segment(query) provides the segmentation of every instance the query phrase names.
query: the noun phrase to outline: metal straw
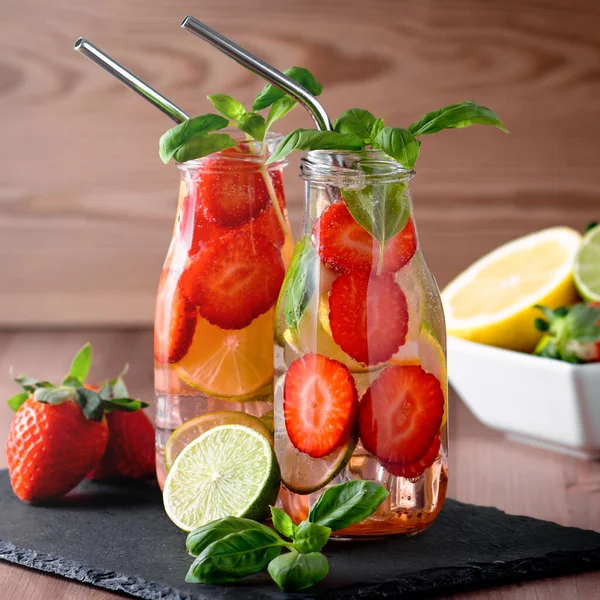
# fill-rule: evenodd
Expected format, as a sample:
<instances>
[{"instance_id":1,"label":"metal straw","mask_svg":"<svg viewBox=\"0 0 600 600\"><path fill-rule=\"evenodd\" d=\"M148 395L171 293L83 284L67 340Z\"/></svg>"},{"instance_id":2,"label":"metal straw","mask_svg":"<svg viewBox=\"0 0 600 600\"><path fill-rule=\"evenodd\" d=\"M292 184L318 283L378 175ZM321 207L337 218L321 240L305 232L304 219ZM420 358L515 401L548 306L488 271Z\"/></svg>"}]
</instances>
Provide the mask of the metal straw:
<instances>
[{"instance_id":1,"label":"metal straw","mask_svg":"<svg viewBox=\"0 0 600 600\"><path fill-rule=\"evenodd\" d=\"M97 47L84 38L79 38L74 45L74 49L79 52L99 66L128 87L143 97L177 123L181 123L189 119L189 116L181 109L164 96L117 62Z\"/></svg>"},{"instance_id":2,"label":"metal straw","mask_svg":"<svg viewBox=\"0 0 600 600\"><path fill-rule=\"evenodd\" d=\"M233 42L191 15L187 15L182 22L181 27L201 38L243 66L261 77L298 101L311 115L318 129L322 131L332 131L332 126L330 120L322 105L302 86L291 78Z\"/></svg>"}]
</instances>

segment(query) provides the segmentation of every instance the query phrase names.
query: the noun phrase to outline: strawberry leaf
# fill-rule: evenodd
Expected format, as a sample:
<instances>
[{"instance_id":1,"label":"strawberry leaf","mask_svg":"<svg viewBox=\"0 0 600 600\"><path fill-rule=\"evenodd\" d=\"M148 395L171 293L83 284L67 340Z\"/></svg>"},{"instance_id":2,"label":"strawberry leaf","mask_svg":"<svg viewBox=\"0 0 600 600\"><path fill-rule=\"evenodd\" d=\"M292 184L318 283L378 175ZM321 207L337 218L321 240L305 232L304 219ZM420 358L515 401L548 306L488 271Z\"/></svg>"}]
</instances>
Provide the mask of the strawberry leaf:
<instances>
[{"instance_id":1,"label":"strawberry leaf","mask_svg":"<svg viewBox=\"0 0 600 600\"><path fill-rule=\"evenodd\" d=\"M124 398L128 397L128 390L122 377L118 377L103 383L98 393L103 400L111 400L114 398Z\"/></svg>"},{"instance_id":2,"label":"strawberry leaf","mask_svg":"<svg viewBox=\"0 0 600 600\"><path fill-rule=\"evenodd\" d=\"M98 393L82 387L76 390L76 399L84 414L89 420L97 421L101 421L104 413L103 408L103 401Z\"/></svg>"},{"instance_id":3,"label":"strawberry leaf","mask_svg":"<svg viewBox=\"0 0 600 600\"><path fill-rule=\"evenodd\" d=\"M7 402L8 406L15 412L26 402L30 395L29 393L24 391L17 394L11 398Z\"/></svg>"},{"instance_id":4,"label":"strawberry leaf","mask_svg":"<svg viewBox=\"0 0 600 600\"><path fill-rule=\"evenodd\" d=\"M121 398L114 398L110 400L103 400L102 405L103 409L107 412L111 412L116 410L120 410L126 412L134 412L147 407L148 404L139 400L125 397Z\"/></svg>"},{"instance_id":5,"label":"strawberry leaf","mask_svg":"<svg viewBox=\"0 0 600 600\"><path fill-rule=\"evenodd\" d=\"M50 382L46 381L41 381L31 377L24 375L19 375L13 379L27 392L33 393L36 389L41 388L52 388L57 387Z\"/></svg>"},{"instance_id":6,"label":"strawberry leaf","mask_svg":"<svg viewBox=\"0 0 600 600\"><path fill-rule=\"evenodd\" d=\"M73 383L66 384L67 381L75 382L75 387L81 386L87 377L91 364L92 356L92 352L90 343L86 343L79 351L76 355L73 360L68 374L63 381L63 385L73 385Z\"/></svg>"},{"instance_id":7,"label":"strawberry leaf","mask_svg":"<svg viewBox=\"0 0 600 600\"><path fill-rule=\"evenodd\" d=\"M36 389L33 396L35 401L47 404L60 404L68 399L73 397L75 391L71 388L64 388L40 388Z\"/></svg>"}]
</instances>

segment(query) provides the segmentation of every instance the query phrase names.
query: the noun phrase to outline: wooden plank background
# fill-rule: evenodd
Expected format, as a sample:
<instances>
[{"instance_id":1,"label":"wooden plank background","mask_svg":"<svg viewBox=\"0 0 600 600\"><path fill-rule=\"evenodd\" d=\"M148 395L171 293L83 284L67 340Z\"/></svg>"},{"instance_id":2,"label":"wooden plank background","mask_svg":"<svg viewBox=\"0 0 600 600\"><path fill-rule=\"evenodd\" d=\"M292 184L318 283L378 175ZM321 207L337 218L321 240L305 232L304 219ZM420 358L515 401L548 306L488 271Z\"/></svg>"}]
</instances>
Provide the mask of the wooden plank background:
<instances>
[{"instance_id":1,"label":"wooden plank background","mask_svg":"<svg viewBox=\"0 0 600 600\"><path fill-rule=\"evenodd\" d=\"M206 93L228 92L248 103L261 85L257 78L178 27L183 15L192 13L281 68L296 64L310 68L325 85L324 104L332 116L353 105L364 106L393 124L406 125L429 109L470 98L494 108L512 132L510 137L488 127L446 132L424 139L413 192L423 248L441 286L477 256L505 240L545 226L566 223L582 229L587 221L600 217L598 152L600 135L600 4L594 0L419 0L345 0L212 0L127 0L2 0L0 7L0 277L0 326L107 324L142 325L150 324L158 273L167 248L174 215L177 186L176 168L162 166L157 155L157 139L171 122L71 49L76 37L86 36L193 114L207 111ZM288 201L295 226L299 225L303 193L295 158L287 172ZM298 109L285 127L310 126L309 118Z\"/></svg>"}]
</instances>

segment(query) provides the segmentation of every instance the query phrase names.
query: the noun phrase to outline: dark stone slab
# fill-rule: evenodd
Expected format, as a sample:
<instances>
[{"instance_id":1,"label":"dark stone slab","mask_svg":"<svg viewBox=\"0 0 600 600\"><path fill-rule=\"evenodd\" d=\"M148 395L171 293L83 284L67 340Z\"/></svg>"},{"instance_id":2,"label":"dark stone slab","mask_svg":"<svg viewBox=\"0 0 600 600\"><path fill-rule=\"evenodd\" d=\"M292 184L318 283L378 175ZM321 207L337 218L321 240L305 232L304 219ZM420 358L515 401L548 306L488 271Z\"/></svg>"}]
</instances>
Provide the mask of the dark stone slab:
<instances>
[{"instance_id":1,"label":"dark stone slab","mask_svg":"<svg viewBox=\"0 0 600 600\"><path fill-rule=\"evenodd\" d=\"M235 586L217 587L186 584L184 578L192 559L185 550L185 534L172 525L163 512L159 489L144 486L123 488L85 483L78 491L54 506L33 507L19 501L12 493L6 471L0 471L0 559L148 600L226 600L244 598L251 600L300 598L333 599L371 599L403 597L429 597L453 592L596 569L600 569L600 534L525 517L507 515L497 509L470 505L448 500L439 518L427 532L412 538L398 537L372 541L331 542L324 551L330 561L330 575L320 586L302 594L283 594L266 576L257 576Z\"/></svg>"}]
</instances>

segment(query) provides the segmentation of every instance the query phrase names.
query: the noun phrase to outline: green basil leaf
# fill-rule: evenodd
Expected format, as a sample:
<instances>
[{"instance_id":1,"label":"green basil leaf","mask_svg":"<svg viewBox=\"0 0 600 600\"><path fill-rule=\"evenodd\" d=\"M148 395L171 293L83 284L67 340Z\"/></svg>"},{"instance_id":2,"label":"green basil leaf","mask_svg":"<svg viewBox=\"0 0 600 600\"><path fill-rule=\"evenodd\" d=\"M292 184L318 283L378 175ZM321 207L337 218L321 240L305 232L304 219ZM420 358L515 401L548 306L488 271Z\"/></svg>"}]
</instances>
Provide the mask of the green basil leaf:
<instances>
[{"instance_id":1,"label":"green basil leaf","mask_svg":"<svg viewBox=\"0 0 600 600\"><path fill-rule=\"evenodd\" d=\"M208 95L207 98L219 112L229 119L238 121L246 112L244 106L238 101L229 95L223 94L215 94L213 95Z\"/></svg>"},{"instance_id":2,"label":"green basil leaf","mask_svg":"<svg viewBox=\"0 0 600 600\"><path fill-rule=\"evenodd\" d=\"M309 554L302 554L295 552L291 552L279 556L270 562L268 566L268 571L274 581L282 590L291 592L306 589L316 584L327 576L329 569L327 558L322 554L318 552L314 552Z\"/></svg>"},{"instance_id":3,"label":"green basil leaf","mask_svg":"<svg viewBox=\"0 0 600 600\"><path fill-rule=\"evenodd\" d=\"M175 160L181 163L206 156L210 154L236 146L237 142L227 134L207 134L195 136L189 139L174 152L173 157Z\"/></svg>"},{"instance_id":4,"label":"green basil leaf","mask_svg":"<svg viewBox=\"0 0 600 600\"><path fill-rule=\"evenodd\" d=\"M489 125L494 126L507 133L509 132L497 116L491 109L477 104L473 101L467 101L457 104L449 105L426 114L418 121L410 125L409 130L414 136L436 133L444 129L455 128L463 128L475 124Z\"/></svg>"},{"instance_id":5,"label":"green basil leaf","mask_svg":"<svg viewBox=\"0 0 600 600\"><path fill-rule=\"evenodd\" d=\"M95 421L101 421L104 413L103 408L103 401L98 393L82 387L83 388L77 388L76 393L76 399L84 414L89 419Z\"/></svg>"},{"instance_id":6,"label":"green basil leaf","mask_svg":"<svg viewBox=\"0 0 600 600\"><path fill-rule=\"evenodd\" d=\"M169 161L183 145L189 142L192 138L201 137L212 131L222 129L228 125L229 121L222 116L211 113L208 113L185 121L170 129L161 136L159 144L159 156L166 165Z\"/></svg>"},{"instance_id":7,"label":"green basil leaf","mask_svg":"<svg viewBox=\"0 0 600 600\"><path fill-rule=\"evenodd\" d=\"M372 481L354 480L328 488L313 505L310 510L308 520L330 528L335 531L360 522L372 515L387 497L389 493L381 484Z\"/></svg>"},{"instance_id":8,"label":"green basil leaf","mask_svg":"<svg viewBox=\"0 0 600 600\"><path fill-rule=\"evenodd\" d=\"M283 510L279 508L271 506L270 508L271 512L273 525L277 531L288 538L293 539L297 528L288 514Z\"/></svg>"},{"instance_id":9,"label":"green basil leaf","mask_svg":"<svg viewBox=\"0 0 600 600\"><path fill-rule=\"evenodd\" d=\"M74 390L71 388L39 388L35 390L33 397L36 401L47 404L59 404L74 396Z\"/></svg>"},{"instance_id":10,"label":"green basil leaf","mask_svg":"<svg viewBox=\"0 0 600 600\"><path fill-rule=\"evenodd\" d=\"M298 526L294 536L294 548L299 552L305 554L315 552L319 552L327 542L331 533L331 528L315 523L307 521L303 521Z\"/></svg>"},{"instance_id":11,"label":"green basil leaf","mask_svg":"<svg viewBox=\"0 0 600 600\"><path fill-rule=\"evenodd\" d=\"M252 529L263 530L265 526L255 521L248 519L230 516L210 522L196 529L188 534L186 541L186 547L189 553L193 556L198 556L212 543L223 538L232 533L240 532Z\"/></svg>"},{"instance_id":12,"label":"green basil leaf","mask_svg":"<svg viewBox=\"0 0 600 600\"><path fill-rule=\"evenodd\" d=\"M370 137L373 141L384 127L386 125L384 124L384 120L380 118L379 118L377 119L376 119L372 126Z\"/></svg>"},{"instance_id":13,"label":"green basil leaf","mask_svg":"<svg viewBox=\"0 0 600 600\"><path fill-rule=\"evenodd\" d=\"M266 162L268 164L280 160L295 150L315 150L319 149L330 150L360 150L364 148L364 142L357 136L353 134L346 134L330 131L319 131L311 129L297 129L289 134L282 140L273 153Z\"/></svg>"},{"instance_id":14,"label":"green basil leaf","mask_svg":"<svg viewBox=\"0 0 600 600\"><path fill-rule=\"evenodd\" d=\"M535 355L539 356L553 359L560 360L559 352L555 342L549 335L545 335L540 341L534 351Z\"/></svg>"},{"instance_id":15,"label":"green basil leaf","mask_svg":"<svg viewBox=\"0 0 600 600\"><path fill-rule=\"evenodd\" d=\"M296 330L303 315L316 289L316 278L319 271L319 259L313 247L309 236L305 236L298 242L286 277L287 281L281 293L285 293L284 314L287 325L291 330Z\"/></svg>"},{"instance_id":16,"label":"green basil leaf","mask_svg":"<svg viewBox=\"0 0 600 600\"><path fill-rule=\"evenodd\" d=\"M265 526L260 529L250 529L232 533L208 545L199 555L191 566L186 577L186 582L192 583L219 584L230 583L242 578L264 570L270 562L279 555L285 543L276 533Z\"/></svg>"},{"instance_id":17,"label":"green basil leaf","mask_svg":"<svg viewBox=\"0 0 600 600\"><path fill-rule=\"evenodd\" d=\"M413 168L419 155L420 147L420 142L408 131L404 129L391 127L383 127L379 132L373 141L375 145L407 169Z\"/></svg>"},{"instance_id":18,"label":"green basil leaf","mask_svg":"<svg viewBox=\"0 0 600 600\"><path fill-rule=\"evenodd\" d=\"M36 389L41 388L52 388L57 387L50 382L46 381L41 381L31 377L24 375L20 375L16 377L15 376L14 381L18 383L25 391L33 393Z\"/></svg>"},{"instance_id":19,"label":"green basil leaf","mask_svg":"<svg viewBox=\"0 0 600 600\"><path fill-rule=\"evenodd\" d=\"M79 351L76 355L73 360L68 374L63 381L63 385L68 380L79 382L79 385L83 385L83 383L87 377L91 364L92 358L92 351L90 343L86 343Z\"/></svg>"},{"instance_id":20,"label":"green basil leaf","mask_svg":"<svg viewBox=\"0 0 600 600\"><path fill-rule=\"evenodd\" d=\"M284 71L284 73L297 82L307 90L315 97L321 94L323 87L315 78L310 71L304 68L294 66ZM261 110L270 106L286 94L277 87L271 84L267 84L256 97L252 107L254 111Z\"/></svg>"},{"instance_id":21,"label":"green basil leaf","mask_svg":"<svg viewBox=\"0 0 600 600\"><path fill-rule=\"evenodd\" d=\"M540 318L536 318L535 320L534 318L534 325L535 329L541 332L546 332L550 329L550 325L548 321L545 320Z\"/></svg>"},{"instance_id":22,"label":"green basil leaf","mask_svg":"<svg viewBox=\"0 0 600 600\"><path fill-rule=\"evenodd\" d=\"M289 96L283 96L273 103L268 114L267 121L267 127L270 127L271 124L287 115L296 105L297 103L294 99Z\"/></svg>"},{"instance_id":23,"label":"green basil leaf","mask_svg":"<svg viewBox=\"0 0 600 600\"><path fill-rule=\"evenodd\" d=\"M564 327L564 337L570 340L581 342L593 342L600 341L600 308L586 303L580 303L572 306L565 318Z\"/></svg>"},{"instance_id":24,"label":"green basil leaf","mask_svg":"<svg viewBox=\"0 0 600 600\"><path fill-rule=\"evenodd\" d=\"M266 131L266 123L264 117L256 113L245 113L238 121L238 128L258 141L263 141Z\"/></svg>"},{"instance_id":25,"label":"green basil leaf","mask_svg":"<svg viewBox=\"0 0 600 600\"><path fill-rule=\"evenodd\" d=\"M19 393L14 396L7 401L8 406L15 412L26 402L30 395L29 392L24 391L24 392Z\"/></svg>"},{"instance_id":26,"label":"green basil leaf","mask_svg":"<svg viewBox=\"0 0 600 600\"><path fill-rule=\"evenodd\" d=\"M404 229L410 216L410 201L408 185L404 182L385 183L368 185L361 190L345 189L341 191L343 201L356 221L379 242L382 248L396 235Z\"/></svg>"},{"instance_id":27,"label":"green basil leaf","mask_svg":"<svg viewBox=\"0 0 600 600\"><path fill-rule=\"evenodd\" d=\"M372 143L374 128L377 129L379 121L383 122L377 119L369 111L358 108L354 108L346 111L339 116L334 125L335 132L354 134L367 143Z\"/></svg>"}]
</instances>

